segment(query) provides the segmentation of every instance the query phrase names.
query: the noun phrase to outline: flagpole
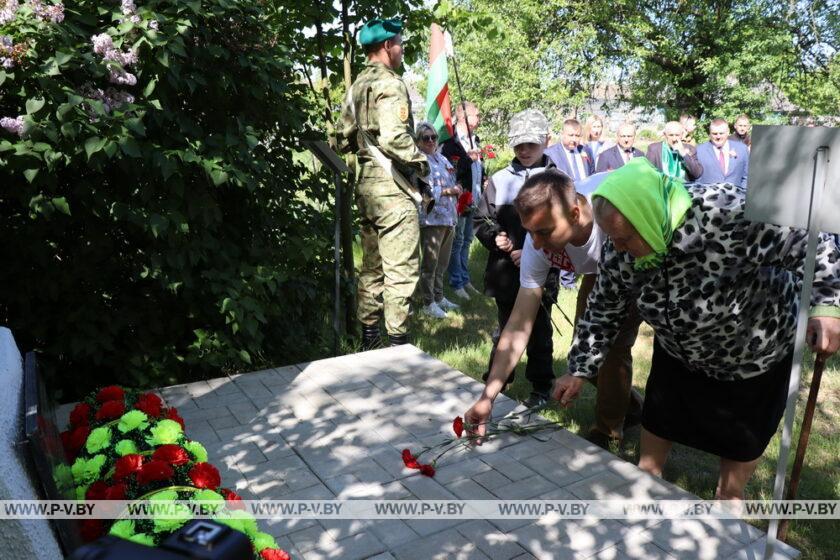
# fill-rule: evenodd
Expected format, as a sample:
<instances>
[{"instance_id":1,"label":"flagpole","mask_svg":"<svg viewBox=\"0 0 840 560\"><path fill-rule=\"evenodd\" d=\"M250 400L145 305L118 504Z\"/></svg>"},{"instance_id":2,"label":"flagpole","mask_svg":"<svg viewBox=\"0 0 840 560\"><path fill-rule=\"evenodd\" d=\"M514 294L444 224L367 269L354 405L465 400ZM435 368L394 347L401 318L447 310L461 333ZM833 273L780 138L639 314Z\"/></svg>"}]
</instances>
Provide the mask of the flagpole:
<instances>
[{"instance_id":1,"label":"flagpole","mask_svg":"<svg viewBox=\"0 0 840 560\"><path fill-rule=\"evenodd\" d=\"M454 47L454 42L450 33L447 29L446 33L448 34L451 47L451 55L456 79L456 83L461 100L461 104L464 117L464 122L467 129L471 151L475 149L472 132L470 128L467 116L467 112L466 101L464 97L459 76L458 67Z\"/></svg>"}]
</instances>

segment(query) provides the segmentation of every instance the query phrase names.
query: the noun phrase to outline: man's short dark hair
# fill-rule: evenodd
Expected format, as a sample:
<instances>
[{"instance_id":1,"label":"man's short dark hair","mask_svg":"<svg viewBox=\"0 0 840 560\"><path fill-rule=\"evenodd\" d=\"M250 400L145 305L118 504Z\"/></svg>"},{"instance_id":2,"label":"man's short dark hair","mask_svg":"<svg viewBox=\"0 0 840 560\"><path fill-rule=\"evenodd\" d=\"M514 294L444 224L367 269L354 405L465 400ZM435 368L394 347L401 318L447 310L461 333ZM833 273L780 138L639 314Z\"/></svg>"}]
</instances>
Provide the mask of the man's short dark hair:
<instances>
[{"instance_id":1,"label":"man's short dark hair","mask_svg":"<svg viewBox=\"0 0 840 560\"><path fill-rule=\"evenodd\" d=\"M382 41L382 42L365 45L363 47L366 55L376 52L382 48L387 41Z\"/></svg>"},{"instance_id":2,"label":"man's short dark hair","mask_svg":"<svg viewBox=\"0 0 840 560\"><path fill-rule=\"evenodd\" d=\"M516 210L521 217L531 216L539 208L550 208L553 202L560 204L563 209L564 215L568 215L572 207L576 205L577 194L572 179L565 174L555 169L550 169L532 176L523 185L513 203Z\"/></svg>"},{"instance_id":3,"label":"man's short dark hair","mask_svg":"<svg viewBox=\"0 0 840 560\"><path fill-rule=\"evenodd\" d=\"M581 124L578 120L571 118L570 119L566 119L563 123L563 128L569 127L570 128L580 129L581 128Z\"/></svg>"}]
</instances>

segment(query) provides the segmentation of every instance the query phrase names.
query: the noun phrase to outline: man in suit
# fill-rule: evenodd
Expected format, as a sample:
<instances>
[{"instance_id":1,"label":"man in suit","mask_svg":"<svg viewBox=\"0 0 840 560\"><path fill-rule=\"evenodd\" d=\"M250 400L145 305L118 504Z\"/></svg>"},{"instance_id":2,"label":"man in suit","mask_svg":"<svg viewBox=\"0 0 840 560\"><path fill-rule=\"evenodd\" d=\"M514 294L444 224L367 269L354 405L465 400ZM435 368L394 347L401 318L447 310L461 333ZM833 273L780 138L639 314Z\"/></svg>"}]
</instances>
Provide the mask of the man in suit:
<instances>
[{"instance_id":1,"label":"man in suit","mask_svg":"<svg viewBox=\"0 0 840 560\"><path fill-rule=\"evenodd\" d=\"M703 173L703 168L697 157L697 147L684 143L683 139L685 132L683 127L678 121L671 121L665 124L663 132L664 141L652 143L648 148L646 155L647 159L658 169L667 175L682 179L688 182L696 181Z\"/></svg>"},{"instance_id":2,"label":"man in suit","mask_svg":"<svg viewBox=\"0 0 840 560\"><path fill-rule=\"evenodd\" d=\"M587 144L581 141L582 128L580 122L574 119L568 119L564 121L560 142L548 147L545 151L545 155L549 157L557 168L568 176L573 179L574 183L578 184L595 172L595 155ZM560 285L566 289L576 289L575 280L576 276L574 272L561 269L560 276Z\"/></svg>"},{"instance_id":3,"label":"man in suit","mask_svg":"<svg viewBox=\"0 0 840 560\"><path fill-rule=\"evenodd\" d=\"M697 183L730 183L746 188L747 184L749 152L744 143L728 139L730 132L728 123L723 119L717 118L711 121L709 129L710 140L698 146L697 151L698 158L703 168L703 174L697 179Z\"/></svg>"},{"instance_id":4,"label":"man in suit","mask_svg":"<svg viewBox=\"0 0 840 560\"><path fill-rule=\"evenodd\" d=\"M623 123L619 128L617 132L617 145L602 152L598 159L596 167L596 172L610 171L621 167L632 158L637 157L644 157L644 154L639 150L632 147L635 141L636 133L635 126L629 123Z\"/></svg>"},{"instance_id":5,"label":"man in suit","mask_svg":"<svg viewBox=\"0 0 840 560\"><path fill-rule=\"evenodd\" d=\"M581 124L576 119L568 119L564 122L560 142L549 147L545 150L545 154L553 161L554 165L577 183L595 172L595 157L588 146L581 143Z\"/></svg>"}]
</instances>

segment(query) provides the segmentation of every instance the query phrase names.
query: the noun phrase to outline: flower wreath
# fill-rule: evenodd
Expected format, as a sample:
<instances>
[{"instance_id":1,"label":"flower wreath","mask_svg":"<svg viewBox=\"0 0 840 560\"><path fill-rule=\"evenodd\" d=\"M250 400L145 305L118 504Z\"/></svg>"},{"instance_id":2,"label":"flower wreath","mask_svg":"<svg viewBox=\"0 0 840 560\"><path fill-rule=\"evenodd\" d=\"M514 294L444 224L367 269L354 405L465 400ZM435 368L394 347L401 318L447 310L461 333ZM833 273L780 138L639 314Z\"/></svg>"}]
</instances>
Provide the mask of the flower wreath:
<instances>
[{"instance_id":1,"label":"flower wreath","mask_svg":"<svg viewBox=\"0 0 840 560\"><path fill-rule=\"evenodd\" d=\"M184 432L184 421L174 407L167 407L157 395L124 389L118 386L108 386L88 396L71 411L69 428L60 435L69 466L61 465L56 480L72 480L77 500L147 500L159 502L196 501L208 503L215 520L248 535L257 560L290 560L290 555L278 547L272 536L259 530L256 520L240 503L242 498L230 489L222 488L219 470L208 462L208 453L201 443L187 438ZM187 506L176 506L179 515L151 519L129 520L86 519L80 529L83 540L91 541L107 533L149 546L156 546L190 520L191 514Z\"/></svg>"}]
</instances>

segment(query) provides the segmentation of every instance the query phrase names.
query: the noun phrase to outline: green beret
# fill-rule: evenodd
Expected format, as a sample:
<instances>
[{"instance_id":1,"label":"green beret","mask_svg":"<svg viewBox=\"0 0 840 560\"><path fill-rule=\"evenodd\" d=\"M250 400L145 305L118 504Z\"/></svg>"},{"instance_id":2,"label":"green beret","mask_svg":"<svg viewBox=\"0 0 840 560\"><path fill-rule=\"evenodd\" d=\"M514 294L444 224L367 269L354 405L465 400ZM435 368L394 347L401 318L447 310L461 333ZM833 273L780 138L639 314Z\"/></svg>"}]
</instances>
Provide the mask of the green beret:
<instances>
[{"instance_id":1,"label":"green beret","mask_svg":"<svg viewBox=\"0 0 840 560\"><path fill-rule=\"evenodd\" d=\"M362 28L359 35L359 41L362 46L377 44L392 38L402 32L403 25L401 21L396 19L372 19L365 24Z\"/></svg>"}]
</instances>

